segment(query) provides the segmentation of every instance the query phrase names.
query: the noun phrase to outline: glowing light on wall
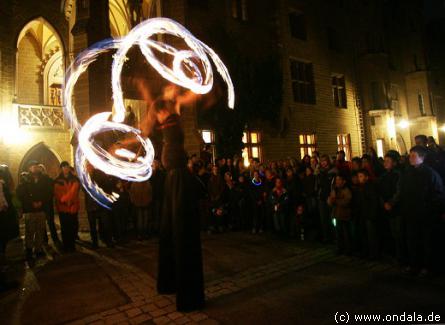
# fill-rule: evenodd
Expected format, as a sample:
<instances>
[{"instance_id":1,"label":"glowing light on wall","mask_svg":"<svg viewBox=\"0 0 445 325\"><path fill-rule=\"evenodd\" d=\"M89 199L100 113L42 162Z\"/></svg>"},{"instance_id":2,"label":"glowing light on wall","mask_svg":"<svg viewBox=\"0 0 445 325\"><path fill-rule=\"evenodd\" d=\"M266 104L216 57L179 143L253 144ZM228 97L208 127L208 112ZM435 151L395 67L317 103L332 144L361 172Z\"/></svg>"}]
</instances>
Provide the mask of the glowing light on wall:
<instances>
[{"instance_id":1,"label":"glowing light on wall","mask_svg":"<svg viewBox=\"0 0 445 325\"><path fill-rule=\"evenodd\" d=\"M409 121L405 120L401 120L398 124L398 128L399 127L402 129L407 129L410 125Z\"/></svg>"},{"instance_id":2,"label":"glowing light on wall","mask_svg":"<svg viewBox=\"0 0 445 325\"><path fill-rule=\"evenodd\" d=\"M391 139L394 139L396 136L396 129L394 119L393 117L388 117L387 122L387 128L388 134Z\"/></svg>"},{"instance_id":3,"label":"glowing light on wall","mask_svg":"<svg viewBox=\"0 0 445 325\"><path fill-rule=\"evenodd\" d=\"M0 112L0 138L3 143L7 145L18 145L26 143L30 141L32 137L29 132L25 129L19 127L18 123L18 119L13 117L15 112L10 113L4 112Z\"/></svg>"},{"instance_id":4,"label":"glowing light on wall","mask_svg":"<svg viewBox=\"0 0 445 325\"><path fill-rule=\"evenodd\" d=\"M76 166L80 180L87 191L98 203L107 208L117 199L118 195L114 193L105 193L90 177L86 170L86 166L88 162L101 171L124 180L133 181L146 181L151 175L151 166L154 156L154 150L150 140L141 136L140 130L126 125L122 123L125 116L125 106L120 77L127 53L134 45L138 45L147 62L162 76L169 81L199 94L206 94L213 88L213 73L210 58L221 76L228 86L228 107L234 108L235 97L233 84L227 69L217 54L208 46L196 38L180 24L170 19L164 18L154 18L142 22L132 29L127 36L119 39L110 39L99 42L93 45L79 54L67 71L64 86L64 110L74 132L78 134L79 145L76 154ZM102 113L92 116L82 127L78 122L73 105L72 98L74 87L79 77L98 56L113 49L117 50L113 57L112 70L112 87L115 113ZM111 130L133 134L144 150L145 156L140 156L124 148L119 148L112 153L108 152L93 140L95 135ZM166 34L182 39L190 49L180 50L170 45L155 40L151 37L158 34ZM158 59L153 50L159 53L172 56L172 68L166 65Z\"/></svg>"}]
</instances>

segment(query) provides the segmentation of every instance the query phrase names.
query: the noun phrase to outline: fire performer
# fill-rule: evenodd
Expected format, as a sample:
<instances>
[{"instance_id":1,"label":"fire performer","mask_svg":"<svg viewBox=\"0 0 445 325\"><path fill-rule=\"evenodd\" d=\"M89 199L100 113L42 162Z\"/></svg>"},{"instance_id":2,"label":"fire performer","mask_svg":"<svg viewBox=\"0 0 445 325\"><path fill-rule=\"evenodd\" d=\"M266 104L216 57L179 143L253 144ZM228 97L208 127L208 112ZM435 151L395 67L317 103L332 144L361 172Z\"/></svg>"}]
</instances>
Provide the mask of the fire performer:
<instances>
[{"instance_id":1,"label":"fire performer","mask_svg":"<svg viewBox=\"0 0 445 325\"><path fill-rule=\"evenodd\" d=\"M73 131L78 134L79 144L76 154L76 166L81 183L92 197L102 206L109 209L117 199L116 193L108 194L94 182L86 171L86 163L90 162L94 167L108 174L123 180L141 182L150 178L152 171L151 164L154 157L154 148L145 131L151 129L152 121L159 122L164 144L162 160L167 170L163 217L161 222L160 237L158 289L159 293L177 293L177 310L186 311L202 308L204 304L202 261L198 214L196 202L193 197L193 179L186 167L186 154L184 148L184 134L179 121L179 106L186 100L199 95L208 94L213 87L212 61L228 88L228 106L233 109L235 104L234 88L228 70L215 52L178 23L168 18L153 18L142 22L133 28L128 35L120 39L106 40L96 43L80 53L67 71L64 87L64 111ZM148 123L139 130L122 123L125 118L125 109L120 77L128 52L133 45L138 45L147 61L162 77L174 85L167 90L162 98L152 103ZM72 101L73 89L79 77L98 56L113 49L117 50L113 58L112 71L112 85L115 110L111 121L109 112L94 114L82 127L76 117ZM141 147L137 154L126 147L117 148L110 152L95 142L94 136L110 130L133 134L134 140L124 139L126 143L137 142ZM180 50L151 38L155 34L165 34L182 39L188 45L189 50ZM154 51L173 57L171 68L161 62ZM191 91L187 94L177 97L175 85Z\"/></svg>"},{"instance_id":2,"label":"fire performer","mask_svg":"<svg viewBox=\"0 0 445 325\"><path fill-rule=\"evenodd\" d=\"M197 201L194 196L193 179L187 168L187 158L184 146L184 133L181 126L178 108L181 101L162 98L154 101L150 108L156 119L163 137L162 162L167 172L165 182L164 201L160 227L159 257L157 289L160 294L171 294L176 293L176 303L178 311L189 311L199 309L204 306L204 295L203 272L199 218Z\"/></svg>"}]
</instances>

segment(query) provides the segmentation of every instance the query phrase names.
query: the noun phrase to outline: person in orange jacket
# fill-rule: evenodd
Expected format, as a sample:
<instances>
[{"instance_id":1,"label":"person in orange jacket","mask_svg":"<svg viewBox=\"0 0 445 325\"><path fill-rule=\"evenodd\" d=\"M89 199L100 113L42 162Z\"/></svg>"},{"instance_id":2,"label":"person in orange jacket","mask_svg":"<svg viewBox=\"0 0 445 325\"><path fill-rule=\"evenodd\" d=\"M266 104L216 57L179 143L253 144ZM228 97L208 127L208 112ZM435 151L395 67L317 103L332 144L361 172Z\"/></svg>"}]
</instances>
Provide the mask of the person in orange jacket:
<instances>
[{"instance_id":1,"label":"person in orange jacket","mask_svg":"<svg viewBox=\"0 0 445 325\"><path fill-rule=\"evenodd\" d=\"M62 241L63 241L64 249L68 252L75 251L75 241L77 228L76 226L80 204L79 195L80 183L76 176L72 173L72 169L69 163L64 160L60 165L61 172L54 182L54 193L56 204L56 208L58 212L61 225Z\"/></svg>"}]
</instances>

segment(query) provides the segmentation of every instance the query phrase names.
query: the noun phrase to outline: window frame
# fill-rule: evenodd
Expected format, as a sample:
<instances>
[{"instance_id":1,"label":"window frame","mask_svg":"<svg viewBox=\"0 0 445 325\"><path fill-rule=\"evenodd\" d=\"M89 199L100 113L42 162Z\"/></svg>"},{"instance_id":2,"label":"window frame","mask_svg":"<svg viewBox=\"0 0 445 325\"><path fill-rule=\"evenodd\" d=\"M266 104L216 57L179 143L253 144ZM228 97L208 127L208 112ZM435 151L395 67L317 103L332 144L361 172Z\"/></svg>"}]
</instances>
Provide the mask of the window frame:
<instances>
[{"instance_id":1,"label":"window frame","mask_svg":"<svg viewBox=\"0 0 445 325\"><path fill-rule=\"evenodd\" d=\"M425 108L425 104L424 97L423 93L419 92L418 93L418 105L419 111L421 116L426 116L427 114Z\"/></svg>"},{"instance_id":2,"label":"window frame","mask_svg":"<svg viewBox=\"0 0 445 325\"><path fill-rule=\"evenodd\" d=\"M338 30L335 28L331 26L327 26L326 29L326 33L327 43L329 50L339 53L342 53L343 49L342 43L340 37L338 37Z\"/></svg>"},{"instance_id":3,"label":"window frame","mask_svg":"<svg viewBox=\"0 0 445 325\"><path fill-rule=\"evenodd\" d=\"M377 138L376 141L376 149L377 157L379 158L383 158L385 154L385 140L382 138Z\"/></svg>"},{"instance_id":4,"label":"window frame","mask_svg":"<svg viewBox=\"0 0 445 325\"><path fill-rule=\"evenodd\" d=\"M306 155L312 156L313 151L318 151L318 144L317 137L315 133L303 133L298 136L299 145L301 160ZM308 139L312 140L309 143ZM303 138L303 143L302 141Z\"/></svg>"},{"instance_id":5,"label":"window frame","mask_svg":"<svg viewBox=\"0 0 445 325\"><path fill-rule=\"evenodd\" d=\"M402 114L400 110L399 91L399 85L394 83L391 83L390 85L389 94L390 102L390 106L396 116L401 116Z\"/></svg>"},{"instance_id":6,"label":"window frame","mask_svg":"<svg viewBox=\"0 0 445 325\"><path fill-rule=\"evenodd\" d=\"M262 160L262 135L260 131L256 130L244 130L243 133L242 141L244 145L244 147L242 151L242 157L244 161L245 165L247 165L246 162L248 162L250 158L257 159L261 162ZM254 157L253 152L253 148L257 148L258 152L257 157ZM256 142L252 142L252 134L256 134ZM247 153L247 157L245 157L245 153Z\"/></svg>"},{"instance_id":7,"label":"window frame","mask_svg":"<svg viewBox=\"0 0 445 325\"><path fill-rule=\"evenodd\" d=\"M352 157L352 150L350 133L345 133L341 134L337 134L337 151L339 151L343 150L345 153L346 159L347 161L351 161Z\"/></svg>"},{"instance_id":8,"label":"window frame","mask_svg":"<svg viewBox=\"0 0 445 325\"><path fill-rule=\"evenodd\" d=\"M203 129L199 130L199 132L201 134L201 138L204 143L204 145L208 145L211 147L212 157L212 162L214 162L215 161L216 153L215 137L215 133L213 130L209 129ZM210 134L210 138L211 142L206 142L204 138L204 132L209 132Z\"/></svg>"},{"instance_id":9,"label":"window frame","mask_svg":"<svg viewBox=\"0 0 445 325\"><path fill-rule=\"evenodd\" d=\"M232 0L231 3L231 15L233 19L236 19L245 22L249 20L248 9L248 0Z\"/></svg>"},{"instance_id":10,"label":"window frame","mask_svg":"<svg viewBox=\"0 0 445 325\"><path fill-rule=\"evenodd\" d=\"M290 57L289 60L290 76L292 92L292 95L294 103L297 103L309 105L316 105L316 94L314 72L314 66L312 62L303 61L296 58Z\"/></svg>"},{"instance_id":11,"label":"window frame","mask_svg":"<svg viewBox=\"0 0 445 325\"><path fill-rule=\"evenodd\" d=\"M333 103L335 107L343 109L347 109L348 108L347 101L347 94L346 79L344 74L331 74L331 84L333 100Z\"/></svg>"},{"instance_id":12,"label":"window frame","mask_svg":"<svg viewBox=\"0 0 445 325\"><path fill-rule=\"evenodd\" d=\"M307 27L306 18L304 12L296 10L290 10L288 14L289 31L292 38L304 41L307 41L308 37L307 36ZM297 21L297 19L299 19L302 21Z\"/></svg>"}]
</instances>

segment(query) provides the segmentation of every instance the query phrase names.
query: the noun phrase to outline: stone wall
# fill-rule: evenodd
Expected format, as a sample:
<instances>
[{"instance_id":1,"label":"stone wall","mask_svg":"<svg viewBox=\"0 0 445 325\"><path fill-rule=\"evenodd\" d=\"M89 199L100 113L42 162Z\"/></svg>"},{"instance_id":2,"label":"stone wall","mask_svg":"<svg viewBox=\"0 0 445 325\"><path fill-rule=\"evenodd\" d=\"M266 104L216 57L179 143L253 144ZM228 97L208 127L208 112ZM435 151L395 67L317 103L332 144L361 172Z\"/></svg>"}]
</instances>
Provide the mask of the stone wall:
<instances>
[{"instance_id":1,"label":"stone wall","mask_svg":"<svg viewBox=\"0 0 445 325\"><path fill-rule=\"evenodd\" d=\"M354 96L355 82L353 73L352 58L348 43L345 42L343 51L337 52L328 49L322 22L325 11L320 9L325 7L317 5L317 0L303 8L293 5L296 3L289 1L281 1L279 17L279 30L284 81L283 87L284 97L282 112L283 117L289 120L289 128L279 136L271 136L266 133L263 137L263 151L265 159L276 159L288 156L300 158L299 139L299 134L315 134L319 151L331 155L337 151L337 134L350 134L351 142L352 156L361 155L362 151L361 147L359 114ZM289 58L312 63L316 96L316 104L312 105L296 103L293 100ZM334 107L331 83L331 74L341 74L345 76L347 100L347 109ZM307 24L307 40L300 40L292 37L290 33L289 18L289 12L300 9L304 12ZM344 30L340 23L338 33Z\"/></svg>"},{"instance_id":2,"label":"stone wall","mask_svg":"<svg viewBox=\"0 0 445 325\"><path fill-rule=\"evenodd\" d=\"M21 41L18 47L17 74L17 102L29 104L38 104L43 103L43 80L40 73L41 59L41 53L39 53L39 45L33 37L27 34Z\"/></svg>"}]
</instances>

